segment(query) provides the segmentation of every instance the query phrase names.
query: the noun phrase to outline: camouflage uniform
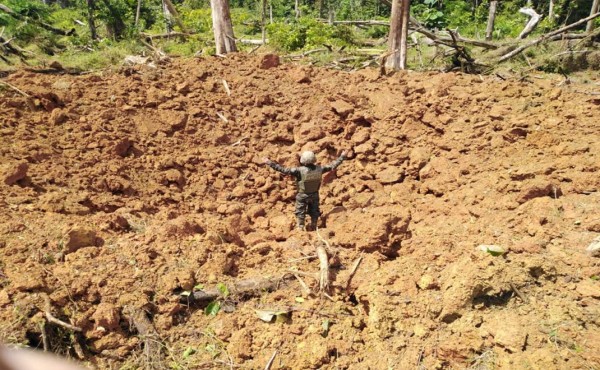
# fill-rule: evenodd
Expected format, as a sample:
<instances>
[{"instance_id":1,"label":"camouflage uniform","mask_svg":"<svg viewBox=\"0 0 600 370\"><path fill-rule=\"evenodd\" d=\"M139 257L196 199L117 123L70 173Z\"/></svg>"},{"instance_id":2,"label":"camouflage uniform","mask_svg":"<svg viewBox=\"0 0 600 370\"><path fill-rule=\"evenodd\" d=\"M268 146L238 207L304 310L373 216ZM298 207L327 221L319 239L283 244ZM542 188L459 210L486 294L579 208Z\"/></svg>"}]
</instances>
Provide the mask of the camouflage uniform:
<instances>
[{"instance_id":1,"label":"camouflage uniform","mask_svg":"<svg viewBox=\"0 0 600 370\"><path fill-rule=\"evenodd\" d=\"M305 219L307 211L311 219L311 227L313 230L316 226L317 220L320 215L319 202L319 192L322 174L335 169L341 164L345 157L342 155L332 163L325 166L321 166L314 164L299 166L301 167L286 168L274 162L270 161L267 163L270 167L279 172L286 175L290 175L295 178L298 192L296 196L295 214L297 219L298 228L303 229L305 224Z\"/></svg>"}]
</instances>

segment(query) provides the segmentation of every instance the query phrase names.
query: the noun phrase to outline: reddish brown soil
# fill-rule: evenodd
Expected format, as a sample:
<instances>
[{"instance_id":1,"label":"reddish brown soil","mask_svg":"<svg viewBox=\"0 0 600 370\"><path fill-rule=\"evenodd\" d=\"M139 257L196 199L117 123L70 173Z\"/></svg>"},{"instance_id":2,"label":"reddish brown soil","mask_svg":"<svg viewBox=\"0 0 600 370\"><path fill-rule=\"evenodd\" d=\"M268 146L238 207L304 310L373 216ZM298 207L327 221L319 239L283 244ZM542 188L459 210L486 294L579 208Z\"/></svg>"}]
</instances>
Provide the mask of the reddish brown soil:
<instances>
[{"instance_id":1,"label":"reddish brown soil","mask_svg":"<svg viewBox=\"0 0 600 370\"><path fill-rule=\"evenodd\" d=\"M165 363L173 368L263 368L277 349L272 369L461 369L596 369L600 367L600 259L586 254L585 249L600 232L600 98L581 92L582 86L561 85L549 77L507 82L492 76L408 72L380 78L375 70L347 73L289 65L260 70L261 58L240 56L174 62L158 68L134 67L115 72L81 76L47 76L25 72L13 73L4 80L33 96L30 101L9 89L0 97L0 341L40 346L45 293L49 295L54 316L83 328L80 338L87 363L101 369L142 366L142 340L127 320L125 307L144 308L165 344ZM353 148L353 154L321 190L323 215L321 235L329 241L332 269L332 300L318 294L307 295L295 279L281 285L279 290L252 298L231 295L219 314L207 317L202 308L180 303L181 292L254 277L277 276L292 268L311 273L318 271L319 262L313 257L317 234L293 231L294 182L266 168L261 160L264 155L292 167L303 148L313 148L322 162L332 161L343 148ZM49 323L45 325L52 350L74 356L68 331ZM258 319L254 309L292 310L287 321L267 323ZM508 251L497 258L477 248L490 243ZM363 258L347 292L344 284L357 257ZM303 278L316 293L317 280ZM227 94L222 81L226 80L232 95Z\"/></svg>"}]
</instances>

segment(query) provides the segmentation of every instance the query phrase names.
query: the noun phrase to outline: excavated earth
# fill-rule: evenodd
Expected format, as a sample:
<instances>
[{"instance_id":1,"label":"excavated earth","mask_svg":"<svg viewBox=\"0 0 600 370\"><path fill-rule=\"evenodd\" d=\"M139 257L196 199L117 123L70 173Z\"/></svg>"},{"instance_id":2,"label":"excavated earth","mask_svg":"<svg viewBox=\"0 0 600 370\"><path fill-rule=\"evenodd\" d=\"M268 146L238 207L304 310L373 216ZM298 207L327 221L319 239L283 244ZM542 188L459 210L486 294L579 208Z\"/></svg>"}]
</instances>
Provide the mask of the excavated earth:
<instances>
[{"instance_id":1,"label":"excavated earth","mask_svg":"<svg viewBox=\"0 0 600 370\"><path fill-rule=\"evenodd\" d=\"M49 349L98 369L171 368L175 369L226 368L263 369L275 353L271 369L600 369L600 258L585 251L600 234L600 99L580 84L559 84L562 80L542 75L519 80L454 73L398 73L381 77L376 69L350 73L275 62L267 57L235 55L227 57L172 61L157 67L137 66L82 76L46 75L19 70L2 79L30 96L6 88L0 99L0 342L43 348L43 332ZM267 168L261 158L268 157L290 167L297 164L299 151L311 148L322 163L333 161L343 149L350 149L350 158L325 179L321 192L323 214L319 233L294 231L294 181ZM296 269L310 292L288 274L273 291L259 289L252 294L239 294L233 284L242 280L280 277ZM131 312L143 312L157 331L164 356L144 357L144 346L151 342L131 318ZM326 295L318 291L316 246L328 245L331 285ZM213 315L192 296L221 286L220 311ZM82 329L81 334L47 321L45 312ZM261 320L257 310L276 310L272 323ZM496 257L482 249L500 247L506 252Z\"/></svg>"}]
</instances>

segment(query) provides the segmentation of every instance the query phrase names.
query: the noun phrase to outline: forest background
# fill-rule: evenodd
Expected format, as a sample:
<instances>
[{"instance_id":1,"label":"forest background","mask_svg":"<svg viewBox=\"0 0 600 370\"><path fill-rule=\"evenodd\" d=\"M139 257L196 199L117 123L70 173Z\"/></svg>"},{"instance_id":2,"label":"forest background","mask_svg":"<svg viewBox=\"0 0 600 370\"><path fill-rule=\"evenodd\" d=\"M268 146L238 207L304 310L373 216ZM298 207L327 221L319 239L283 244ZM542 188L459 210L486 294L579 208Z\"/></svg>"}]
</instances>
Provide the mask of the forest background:
<instances>
[{"instance_id":1,"label":"forest background","mask_svg":"<svg viewBox=\"0 0 600 370\"><path fill-rule=\"evenodd\" d=\"M14 13L0 11L0 34L2 47L13 46L21 56L21 62L36 65L46 65L55 60L67 67L82 70L91 70L121 63L127 55L144 55L159 50L170 56L215 55L210 0L133 0L6 0L1 5ZM242 0L229 1L233 27L239 50L254 51L265 39L264 49L286 55L310 55L312 63L326 65L341 59L353 67L369 64L386 50L391 8L390 0ZM530 18L518 10L527 6L542 16L530 39L588 16L598 4L593 0L502 0L497 3L497 11L491 41L500 44L514 42ZM490 4L488 0L417 0L411 3L410 14L429 30L447 34L451 30L462 37L477 40L485 40ZM565 73L580 69L598 69L598 53L589 42L582 45L579 40L554 46L548 45L529 49L513 62L525 68L534 67L544 71ZM432 69L451 63L452 54L415 35L410 40L408 63L411 69ZM2 58L5 65L21 63L6 52ZM488 49L469 46L467 50L477 49L475 53L494 53ZM572 31L583 32L590 26L585 23ZM592 29L598 29L600 17L593 21ZM353 24L344 22L364 20L369 24ZM591 40L598 39L597 31Z\"/></svg>"}]
</instances>

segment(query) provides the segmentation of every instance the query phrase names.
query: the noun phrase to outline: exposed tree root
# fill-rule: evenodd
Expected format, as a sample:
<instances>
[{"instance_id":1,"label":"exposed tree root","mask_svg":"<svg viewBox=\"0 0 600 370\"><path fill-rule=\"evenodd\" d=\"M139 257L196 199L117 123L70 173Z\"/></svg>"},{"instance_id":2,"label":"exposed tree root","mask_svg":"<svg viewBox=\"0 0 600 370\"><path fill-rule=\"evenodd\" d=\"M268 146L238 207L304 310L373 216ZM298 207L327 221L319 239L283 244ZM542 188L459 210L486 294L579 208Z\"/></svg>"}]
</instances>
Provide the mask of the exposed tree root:
<instances>
[{"instance_id":1,"label":"exposed tree root","mask_svg":"<svg viewBox=\"0 0 600 370\"><path fill-rule=\"evenodd\" d=\"M147 370L157 370L168 369L164 362L163 349L163 344L158 333L144 311L142 309L130 306L124 307L123 312L136 329L144 343L143 368Z\"/></svg>"}]
</instances>

